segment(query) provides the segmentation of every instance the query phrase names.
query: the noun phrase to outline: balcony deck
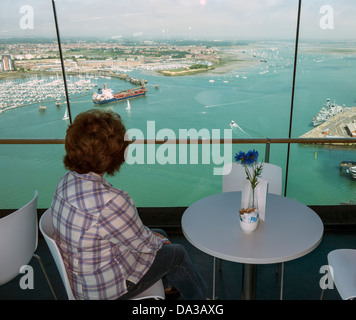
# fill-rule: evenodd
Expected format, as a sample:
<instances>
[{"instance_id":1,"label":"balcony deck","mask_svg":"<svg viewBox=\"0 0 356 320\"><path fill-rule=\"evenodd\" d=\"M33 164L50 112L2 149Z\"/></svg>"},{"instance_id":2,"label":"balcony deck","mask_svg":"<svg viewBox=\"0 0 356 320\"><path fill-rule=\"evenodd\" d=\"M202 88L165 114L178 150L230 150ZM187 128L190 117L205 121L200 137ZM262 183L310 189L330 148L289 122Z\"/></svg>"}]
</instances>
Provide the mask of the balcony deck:
<instances>
[{"instance_id":1,"label":"balcony deck","mask_svg":"<svg viewBox=\"0 0 356 320\"><path fill-rule=\"evenodd\" d=\"M319 281L324 274L319 272L322 265L327 264L326 257L329 251L339 248L356 248L356 229L352 227L342 227L326 227L322 242L314 251L303 257L285 264L284 293L284 300L319 300L321 291ZM4 285L0 287L0 300L53 300L53 297L37 262L33 258L29 264L34 268L34 290L22 290L19 285L21 275ZM241 264L224 261L221 274L217 272L216 285L216 294L218 299L225 300L241 300L241 290L242 268ZM276 275L276 265L260 265L257 269L257 300L278 300L280 291L280 277ZM190 244L180 232L170 233L171 242L182 243L186 248L194 264L207 282L210 296L212 291L212 257L201 252ZM55 264L44 240L40 236L37 254L41 257L59 299L66 301L67 297ZM337 300L341 299L336 289L325 291L324 300Z\"/></svg>"}]
</instances>

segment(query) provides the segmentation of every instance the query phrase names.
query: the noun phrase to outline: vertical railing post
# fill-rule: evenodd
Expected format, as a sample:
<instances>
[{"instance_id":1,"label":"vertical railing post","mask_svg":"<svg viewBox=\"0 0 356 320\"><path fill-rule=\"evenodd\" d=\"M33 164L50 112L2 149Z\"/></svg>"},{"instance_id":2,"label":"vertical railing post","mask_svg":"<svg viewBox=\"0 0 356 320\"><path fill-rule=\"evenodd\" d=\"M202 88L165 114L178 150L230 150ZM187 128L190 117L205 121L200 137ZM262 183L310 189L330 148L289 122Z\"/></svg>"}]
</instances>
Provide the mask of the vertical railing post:
<instances>
[{"instance_id":1,"label":"vertical railing post","mask_svg":"<svg viewBox=\"0 0 356 320\"><path fill-rule=\"evenodd\" d=\"M57 38L58 45L61 63L63 79L67 105L70 124L72 123L72 118L70 105L68 92L67 83L66 79L64 62L61 45L59 30L58 25L57 16L56 11L55 2L56 1L52 0L52 5L55 23Z\"/></svg>"},{"instance_id":2,"label":"vertical railing post","mask_svg":"<svg viewBox=\"0 0 356 320\"><path fill-rule=\"evenodd\" d=\"M298 8L297 21L296 37L295 44L294 66L293 71L293 82L292 86L291 105L290 116L289 133L288 138L290 139L291 137L292 129L293 111L294 105L295 83L297 67L298 46L299 42L300 19L301 14L302 0L299 0ZM291 143L288 143L287 154L286 172L285 179L285 183L284 196L286 196L287 192L288 173L289 169L290 144Z\"/></svg>"},{"instance_id":3,"label":"vertical railing post","mask_svg":"<svg viewBox=\"0 0 356 320\"><path fill-rule=\"evenodd\" d=\"M264 161L265 163L269 163L270 153L270 138L268 137L267 136L267 140L265 152L265 157Z\"/></svg>"}]
</instances>

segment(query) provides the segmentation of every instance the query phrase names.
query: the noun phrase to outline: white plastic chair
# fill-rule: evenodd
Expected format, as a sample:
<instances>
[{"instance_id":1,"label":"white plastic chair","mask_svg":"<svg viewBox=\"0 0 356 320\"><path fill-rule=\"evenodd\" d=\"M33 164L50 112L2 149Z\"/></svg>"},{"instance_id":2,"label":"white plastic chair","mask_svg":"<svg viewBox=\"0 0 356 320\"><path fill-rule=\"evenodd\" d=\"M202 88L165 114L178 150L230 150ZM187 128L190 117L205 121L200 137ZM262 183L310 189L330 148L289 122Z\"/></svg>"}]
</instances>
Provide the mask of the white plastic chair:
<instances>
[{"instance_id":1,"label":"white plastic chair","mask_svg":"<svg viewBox=\"0 0 356 320\"><path fill-rule=\"evenodd\" d=\"M239 163L233 163L224 165L223 171L222 192L238 191L242 191L242 183L246 178L245 168ZM283 194L282 193L282 167L269 163L264 163L262 171L260 178L268 181L268 193L279 195Z\"/></svg>"},{"instance_id":2,"label":"white plastic chair","mask_svg":"<svg viewBox=\"0 0 356 320\"><path fill-rule=\"evenodd\" d=\"M28 265L33 256L38 261L44 274L53 295L56 298L55 294L43 265L40 257L35 252L37 248L38 242L37 203L38 193L36 190L33 199L23 207L8 215L0 219L0 286L10 281L20 274L20 270L22 266Z\"/></svg>"},{"instance_id":3,"label":"white plastic chair","mask_svg":"<svg viewBox=\"0 0 356 320\"><path fill-rule=\"evenodd\" d=\"M242 191L243 182L246 178L246 174L245 169L243 165L239 163L230 163L223 166L222 190L223 192ZM260 178L268 181L268 186L267 192L273 194L282 195L282 167L269 163L264 163L262 171ZM213 298L215 298L215 271L216 259L214 256L213 263ZM282 263L280 300L283 296L284 264ZM221 272L222 266L222 260L220 259L219 267L219 271Z\"/></svg>"},{"instance_id":4,"label":"white plastic chair","mask_svg":"<svg viewBox=\"0 0 356 320\"><path fill-rule=\"evenodd\" d=\"M50 209L47 209L43 214L40 220L40 230L43 235L53 257L57 267L67 294L69 300L75 300L74 296L71 289L68 277L60 252L58 247L56 243L52 237L53 233L52 217ZM165 299L165 293L162 279L161 279L149 288L140 294L129 300L137 300L150 299L161 300Z\"/></svg>"},{"instance_id":5,"label":"white plastic chair","mask_svg":"<svg viewBox=\"0 0 356 320\"><path fill-rule=\"evenodd\" d=\"M328 263L332 270L330 273L333 281L342 299L345 300L356 299L356 249L338 249L330 252L327 257ZM323 298L324 290L323 288L321 299Z\"/></svg>"}]
</instances>

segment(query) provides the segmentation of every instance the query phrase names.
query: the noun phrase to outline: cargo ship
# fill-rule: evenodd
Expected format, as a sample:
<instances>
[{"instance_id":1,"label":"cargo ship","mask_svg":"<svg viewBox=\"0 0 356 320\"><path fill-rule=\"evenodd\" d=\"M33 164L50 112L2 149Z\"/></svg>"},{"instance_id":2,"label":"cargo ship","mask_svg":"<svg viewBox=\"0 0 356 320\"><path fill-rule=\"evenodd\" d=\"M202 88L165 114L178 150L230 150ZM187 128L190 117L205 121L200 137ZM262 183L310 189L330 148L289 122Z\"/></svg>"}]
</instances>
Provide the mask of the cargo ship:
<instances>
[{"instance_id":1,"label":"cargo ship","mask_svg":"<svg viewBox=\"0 0 356 320\"><path fill-rule=\"evenodd\" d=\"M93 94L92 99L95 104L104 104L118 101L141 96L146 94L147 89L143 86L131 89L125 90L120 91L114 94L112 89L107 89L105 84L102 89L100 88Z\"/></svg>"}]
</instances>

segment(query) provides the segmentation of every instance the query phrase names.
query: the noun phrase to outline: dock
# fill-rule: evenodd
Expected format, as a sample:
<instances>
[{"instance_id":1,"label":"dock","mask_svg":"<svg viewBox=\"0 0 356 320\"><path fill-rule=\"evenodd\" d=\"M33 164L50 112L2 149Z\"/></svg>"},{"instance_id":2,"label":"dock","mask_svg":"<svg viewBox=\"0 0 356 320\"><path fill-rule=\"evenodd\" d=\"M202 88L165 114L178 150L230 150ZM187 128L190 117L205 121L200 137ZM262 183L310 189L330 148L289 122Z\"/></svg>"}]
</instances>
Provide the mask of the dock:
<instances>
[{"instance_id":1,"label":"dock","mask_svg":"<svg viewBox=\"0 0 356 320\"><path fill-rule=\"evenodd\" d=\"M355 126L356 122L356 107L349 107L351 108L346 108L346 110L340 113L304 134L299 137L302 138L343 138L352 137L352 132L350 132L350 127ZM343 145L348 145L344 143Z\"/></svg>"}]
</instances>

